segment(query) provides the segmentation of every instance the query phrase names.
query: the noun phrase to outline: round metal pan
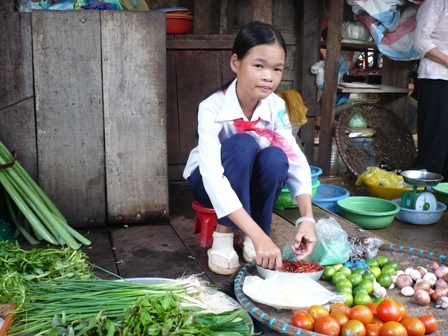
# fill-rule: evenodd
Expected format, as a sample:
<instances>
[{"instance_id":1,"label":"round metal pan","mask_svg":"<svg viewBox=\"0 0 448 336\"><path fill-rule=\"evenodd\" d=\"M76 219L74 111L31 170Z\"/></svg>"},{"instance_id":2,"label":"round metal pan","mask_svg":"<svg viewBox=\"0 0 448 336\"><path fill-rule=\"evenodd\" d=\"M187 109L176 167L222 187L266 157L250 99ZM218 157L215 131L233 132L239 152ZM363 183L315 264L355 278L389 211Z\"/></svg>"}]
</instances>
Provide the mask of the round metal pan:
<instances>
[{"instance_id":1,"label":"round metal pan","mask_svg":"<svg viewBox=\"0 0 448 336\"><path fill-rule=\"evenodd\" d=\"M403 175L403 180L407 183L411 185L420 186L435 186L443 179L442 175L435 173L428 172L425 170L407 170L401 172L402 177Z\"/></svg>"}]
</instances>

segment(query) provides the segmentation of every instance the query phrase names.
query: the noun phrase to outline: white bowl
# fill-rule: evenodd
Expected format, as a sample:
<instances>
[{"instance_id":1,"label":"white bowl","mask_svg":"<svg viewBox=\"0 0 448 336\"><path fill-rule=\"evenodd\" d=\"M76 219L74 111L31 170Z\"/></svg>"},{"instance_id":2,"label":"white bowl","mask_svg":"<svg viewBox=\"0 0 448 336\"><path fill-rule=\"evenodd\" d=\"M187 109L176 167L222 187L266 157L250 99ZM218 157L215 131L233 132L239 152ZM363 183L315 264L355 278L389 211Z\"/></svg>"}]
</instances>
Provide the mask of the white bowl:
<instances>
[{"instance_id":1,"label":"white bowl","mask_svg":"<svg viewBox=\"0 0 448 336\"><path fill-rule=\"evenodd\" d=\"M290 278L296 278L301 279L306 278L310 278L316 281L320 279L323 273L323 268L322 270L318 272L306 273L301 273L283 272L266 269L257 265L256 264L257 271L261 278L266 279L277 274L283 279Z\"/></svg>"},{"instance_id":2,"label":"white bowl","mask_svg":"<svg viewBox=\"0 0 448 336\"><path fill-rule=\"evenodd\" d=\"M447 207L444 203L437 201L437 207L435 210L431 210L423 211L411 209L402 208L400 207L400 211L395 215L396 218L404 222L412 224L421 225L428 225L433 224L439 221ZM401 199L395 199L391 201L396 203L399 207L401 203Z\"/></svg>"}]
</instances>

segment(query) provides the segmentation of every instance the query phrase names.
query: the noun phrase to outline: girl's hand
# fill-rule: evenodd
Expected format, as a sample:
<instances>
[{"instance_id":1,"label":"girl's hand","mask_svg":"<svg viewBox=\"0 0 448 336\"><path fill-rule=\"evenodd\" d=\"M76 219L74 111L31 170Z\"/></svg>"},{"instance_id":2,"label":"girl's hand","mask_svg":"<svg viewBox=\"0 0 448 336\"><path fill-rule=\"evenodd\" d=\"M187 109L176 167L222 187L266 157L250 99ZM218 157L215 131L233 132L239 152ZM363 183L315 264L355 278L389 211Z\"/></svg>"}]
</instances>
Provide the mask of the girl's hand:
<instances>
[{"instance_id":1,"label":"girl's hand","mask_svg":"<svg viewBox=\"0 0 448 336\"><path fill-rule=\"evenodd\" d=\"M257 265L267 269L279 270L282 266L282 256L281 251L268 236L264 236L262 240L253 241L256 254L256 259Z\"/></svg>"},{"instance_id":2,"label":"girl's hand","mask_svg":"<svg viewBox=\"0 0 448 336\"><path fill-rule=\"evenodd\" d=\"M292 248L294 252L297 255L296 260L302 260L309 256L316 245L317 241L317 237L316 236L314 223L310 221L303 221L299 226Z\"/></svg>"}]
</instances>

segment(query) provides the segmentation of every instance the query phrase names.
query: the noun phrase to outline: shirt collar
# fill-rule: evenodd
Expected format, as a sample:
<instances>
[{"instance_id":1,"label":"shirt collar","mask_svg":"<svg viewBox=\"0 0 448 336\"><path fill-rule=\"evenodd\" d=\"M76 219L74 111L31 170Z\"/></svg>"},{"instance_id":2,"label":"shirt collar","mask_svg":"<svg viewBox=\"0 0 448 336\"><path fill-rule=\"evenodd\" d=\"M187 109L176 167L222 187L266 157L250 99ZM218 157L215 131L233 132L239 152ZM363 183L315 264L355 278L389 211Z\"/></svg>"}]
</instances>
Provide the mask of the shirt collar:
<instances>
[{"instance_id":1,"label":"shirt collar","mask_svg":"<svg viewBox=\"0 0 448 336\"><path fill-rule=\"evenodd\" d=\"M245 120L247 120L241 108L236 92L236 85L237 79L235 79L229 86L224 94L224 102L220 111L217 117L216 121L225 121L234 120L242 118ZM257 106L252 117L252 120L262 119L270 122L270 110L269 105L268 98L259 101Z\"/></svg>"}]
</instances>

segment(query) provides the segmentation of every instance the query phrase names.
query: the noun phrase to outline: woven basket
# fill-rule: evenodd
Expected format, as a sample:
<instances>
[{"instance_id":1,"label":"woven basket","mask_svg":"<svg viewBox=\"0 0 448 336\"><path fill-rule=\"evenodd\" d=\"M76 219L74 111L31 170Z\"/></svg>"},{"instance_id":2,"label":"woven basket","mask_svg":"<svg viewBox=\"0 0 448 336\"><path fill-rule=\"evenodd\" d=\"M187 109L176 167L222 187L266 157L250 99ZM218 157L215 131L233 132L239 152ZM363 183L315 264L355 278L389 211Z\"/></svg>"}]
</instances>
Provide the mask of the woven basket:
<instances>
[{"instance_id":1,"label":"woven basket","mask_svg":"<svg viewBox=\"0 0 448 336\"><path fill-rule=\"evenodd\" d=\"M367 170L368 166L376 166L387 165L392 169L405 170L411 167L416 154L416 147L411 133L401 119L391 111L377 104L363 103L357 103L349 106L343 111L335 122L335 138L339 153L342 159L351 172L358 176ZM368 122L368 127L374 130L374 136L370 138L353 138L349 137L350 131L349 123L358 111L360 112Z\"/></svg>"},{"instance_id":2,"label":"woven basket","mask_svg":"<svg viewBox=\"0 0 448 336\"><path fill-rule=\"evenodd\" d=\"M246 296L242 290L245 277L252 275L258 275L254 260L244 266L239 272L234 281L234 286L236 297L244 309L248 311L250 315L262 324L279 333L294 336L298 335L305 336L318 336L322 334L297 328L290 324L293 312L292 310L279 310L256 302L252 302L250 298ZM400 246L391 245L381 247L377 255L385 255L391 260L398 262L403 270L409 267L426 266L430 260L436 261L440 264L448 265L447 257L422 250ZM448 335L448 316L447 309L435 308L434 302L427 306L420 306L415 303L413 297L404 297L398 288L387 291L387 297L405 304L411 316L430 315L434 316L438 321L438 330L430 335L444 336ZM319 280L320 284L330 290L335 291L333 284L327 281Z\"/></svg>"}]
</instances>

